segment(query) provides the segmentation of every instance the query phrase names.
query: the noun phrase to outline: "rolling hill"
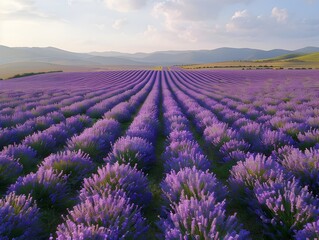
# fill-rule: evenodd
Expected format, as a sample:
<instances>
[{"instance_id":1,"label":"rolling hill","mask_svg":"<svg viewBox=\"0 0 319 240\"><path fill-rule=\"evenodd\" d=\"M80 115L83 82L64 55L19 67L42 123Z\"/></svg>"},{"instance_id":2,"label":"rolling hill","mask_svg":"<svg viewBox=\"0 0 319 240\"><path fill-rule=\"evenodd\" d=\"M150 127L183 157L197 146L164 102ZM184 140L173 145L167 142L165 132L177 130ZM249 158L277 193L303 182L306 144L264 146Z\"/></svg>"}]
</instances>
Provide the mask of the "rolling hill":
<instances>
[{"instance_id":1,"label":"rolling hill","mask_svg":"<svg viewBox=\"0 0 319 240\"><path fill-rule=\"evenodd\" d=\"M161 65L165 66L174 65L201 64L222 62L239 61L253 61L257 60L270 61L288 61L306 61L306 59L316 59L316 55L304 56L306 54L311 54L319 51L319 47L306 47L292 51L283 49L264 50L247 48L221 48L210 50L171 51L161 51L149 53L123 53L111 51L107 52L76 53L52 47L47 47L43 48L35 47L30 48L26 47L9 47L0 45L0 78L6 78L13 75L23 73L22 71L36 72L46 70L80 71L83 69L87 71L96 71L109 69L112 66L116 68L123 66L129 66L148 67Z\"/></svg>"}]
</instances>

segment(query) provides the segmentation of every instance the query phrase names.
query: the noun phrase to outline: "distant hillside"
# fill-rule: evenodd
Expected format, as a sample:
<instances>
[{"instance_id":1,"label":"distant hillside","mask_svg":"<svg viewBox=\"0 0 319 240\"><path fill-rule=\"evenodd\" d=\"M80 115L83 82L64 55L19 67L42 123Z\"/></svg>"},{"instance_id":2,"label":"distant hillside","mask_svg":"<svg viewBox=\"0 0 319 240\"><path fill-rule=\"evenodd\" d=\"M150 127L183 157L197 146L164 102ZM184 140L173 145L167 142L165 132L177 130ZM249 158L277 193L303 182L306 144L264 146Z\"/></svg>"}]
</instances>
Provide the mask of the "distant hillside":
<instances>
[{"instance_id":1,"label":"distant hillside","mask_svg":"<svg viewBox=\"0 0 319 240\"><path fill-rule=\"evenodd\" d=\"M123 58L115 57L108 57L96 56L85 53L76 53L50 47L44 48L13 48L2 46L0 46L0 64L16 63L21 62L37 62L55 64L77 66L85 66L108 65L139 65L139 63L132 60Z\"/></svg>"},{"instance_id":2,"label":"distant hillside","mask_svg":"<svg viewBox=\"0 0 319 240\"><path fill-rule=\"evenodd\" d=\"M317 59L315 55L303 56L310 53L319 52L319 47L306 47L292 51L283 49L264 50L247 48L221 48L210 50L171 51L161 51L150 53L123 53L111 51L107 52L78 53L67 51L52 47L47 47L43 48L35 47L30 48L26 47L8 47L0 45L0 78L8 77L12 74L22 74L25 69L28 72L57 71L55 70L72 71L80 71L84 69L93 71L107 69L112 65L117 68L121 66L138 67L144 67L148 68L154 66L160 66L201 64L237 61L255 61L257 60L276 61L309 61L312 59Z\"/></svg>"},{"instance_id":3,"label":"distant hillside","mask_svg":"<svg viewBox=\"0 0 319 240\"><path fill-rule=\"evenodd\" d=\"M319 48L315 47L308 47L300 49L294 51L281 49L275 49L267 51L258 49L244 48L220 48L212 50L180 51L162 51L150 53L137 53L133 54L116 52L102 52L80 53L71 52L52 47L40 48L16 48L18 47L12 48L4 46L0 46L0 64L4 64L20 62L37 62L62 65L77 66L92 66L115 65L168 65L183 64L204 63L230 61L245 61L276 58L283 55L292 56L291 54L302 54L315 52L319 52Z\"/></svg>"},{"instance_id":4,"label":"distant hillside","mask_svg":"<svg viewBox=\"0 0 319 240\"><path fill-rule=\"evenodd\" d=\"M319 62L319 52L316 52L312 53L304 54L300 53L296 53L288 54L280 56L273 58L265 59L263 60L259 60L259 62L273 62L277 61L292 62Z\"/></svg>"},{"instance_id":5,"label":"distant hillside","mask_svg":"<svg viewBox=\"0 0 319 240\"><path fill-rule=\"evenodd\" d=\"M312 53L300 56L290 59L288 59L288 61L295 60L295 61L310 62L319 62L319 52L314 52L316 53Z\"/></svg>"}]
</instances>

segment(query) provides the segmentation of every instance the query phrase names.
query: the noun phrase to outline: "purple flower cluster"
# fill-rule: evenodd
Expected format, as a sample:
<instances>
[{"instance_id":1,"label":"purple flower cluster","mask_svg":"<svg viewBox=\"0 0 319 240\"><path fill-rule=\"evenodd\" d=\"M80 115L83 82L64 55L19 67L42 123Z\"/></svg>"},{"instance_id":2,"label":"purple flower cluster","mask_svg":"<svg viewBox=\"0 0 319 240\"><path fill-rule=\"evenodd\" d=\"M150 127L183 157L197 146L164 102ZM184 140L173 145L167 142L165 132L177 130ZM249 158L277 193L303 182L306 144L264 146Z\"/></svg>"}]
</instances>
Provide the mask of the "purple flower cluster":
<instances>
[{"instance_id":1,"label":"purple flower cluster","mask_svg":"<svg viewBox=\"0 0 319 240\"><path fill-rule=\"evenodd\" d=\"M306 224L303 229L298 231L295 236L294 236L296 240L313 239L319 239L319 220L317 220L317 221L309 223Z\"/></svg>"},{"instance_id":2,"label":"purple flower cluster","mask_svg":"<svg viewBox=\"0 0 319 240\"><path fill-rule=\"evenodd\" d=\"M149 188L149 184L147 179L145 175L140 171L128 165L120 164L117 162L112 165L108 163L102 168L98 169L97 174L94 174L89 178L84 179L83 187L80 192L80 197L81 201L86 201L84 200L95 195L106 196L112 192L123 191L130 200L131 202L140 206L145 206L150 202L152 195Z\"/></svg>"},{"instance_id":3,"label":"purple flower cluster","mask_svg":"<svg viewBox=\"0 0 319 240\"><path fill-rule=\"evenodd\" d=\"M31 173L23 177L19 177L15 183L10 186L8 190L8 194L12 192L19 194L31 195L33 199L37 202L38 206L42 209L54 208L59 210L69 206L71 202L69 194L70 193L65 176L63 176L63 173L56 173L52 168L50 169L39 168L39 170L35 173Z\"/></svg>"},{"instance_id":4,"label":"purple flower cluster","mask_svg":"<svg viewBox=\"0 0 319 240\"><path fill-rule=\"evenodd\" d=\"M95 165L92 161L87 155L80 151L76 152L68 151L64 151L66 152L61 152L56 154L52 154L44 159L39 167L48 170L53 169L58 173L62 173L67 175L67 184L74 188L78 188L80 183L82 182L84 178L89 176L95 169Z\"/></svg>"},{"instance_id":5,"label":"purple flower cluster","mask_svg":"<svg viewBox=\"0 0 319 240\"><path fill-rule=\"evenodd\" d=\"M302 184L309 186L311 190L318 194L319 182L319 149L307 149L303 152L298 149L292 149L285 155L280 163L290 172L301 181Z\"/></svg>"},{"instance_id":6,"label":"purple flower cluster","mask_svg":"<svg viewBox=\"0 0 319 240\"><path fill-rule=\"evenodd\" d=\"M198 170L195 166L192 168L184 168L177 172L173 171L166 175L165 179L161 182L161 188L163 193L163 197L168 206L170 204L178 203L184 199L190 199L192 198L200 200L207 199L212 194L217 201L222 201L226 197L227 189L219 183L215 176L207 171L205 172Z\"/></svg>"},{"instance_id":7,"label":"purple flower cluster","mask_svg":"<svg viewBox=\"0 0 319 240\"><path fill-rule=\"evenodd\" d=\"M97 195L87 199L73 208L69 213L65 219L66 222L59 225L57 229L57 239L74 239L80 235L82 239L83 233L88 237L92 237L92 239L101 239L102 235L106 239L143 239L148 228L139 208L129 202L128 198L119 193L110 195L103 198Z\"/></svg>"},{"instance_id":8,"label":"purple flower cluster","mask_svg":"<svg viewBox=\"0 0 319 240\"><path fill-rule=\"evenodd\" d=\"M119 163L129 164L134 167L136 164L139 169L147 169L151 167L155 160L154 149L153 145L144 139L137 137L122 137L116 141L113 146L113 149L105 160L107 162L114 163L118 162Z\"/></svg>"},{"instance_id":9,"label":"purple flower cluster","mask_svg":"<svg viewBox=\"0 0 319 240\"><path fill-rule=\"evenodd\" d=\"M256 212L260 217L266 226L267 232L270 236L285 239L290 238L296 230L300 230L307 223L318 219L319 215L319 210L318 206L319 200L313 197L313 195L309 192L307 187L300 187L299 182L293 179L291 181L279 180L258 184L254 190L255 195L258 201L259 207L256 207Z\"/></svg>"},{"instance_id":10,"label":"purple flower cluster","mask_svg":"<svg viewBox=\"0 0 319 240\"><path fill-rule=\"evenodd\" d=\"M313 129L315 130L310 130L304 133L298 133L297 138L298 136L299 144L300 148L304 149L314 147L317 145L319 145L319 129Z\"/></svg>"},{"instance_id":11,"label":"purple flower cluster","mask_svg":"<svg viewBox=\"0 0 319 240\"><path fill-rule=\"evenodd\" d=\"M246 158L245 161L239 161L230 171L229 183L231 188L234 192L242 193L248 190L253 190L257 183L263 183L269 181L273 181L281 177L285 178L286 173L284 171L283 167L273 159L265 157L266 156L258 154L256 155L251 155Z\"/></svg>"},{"instance_id":12,"label":"purple flower cluster","mask_svg":"<svg viewBox=\"0 0 319 240\"><path fill-rule=\"evenodd\" d=\"M4 240L17 239L15 240L34 239L39 239L41 236L41 227L39 210L36 204L32 201L32 197L23 195L17 195L14 193L10 193L4 198L0 200L0 238Z\"/></svg>"},{"instance_id":13,"label":"purple flower cluster","mask_svg":"<svg viewBox=\"0 0 319 240\"><path fill-rule=\"evenodd\" d=\"M22 144L30 147L36 151L38 157L44 157L48 155L52 152L52 150L56 148L56 142L54 137L53 139L53 136L47 133L42 132L38 132L26 137L23 141Z\"/></svg>"},{"instance_id":14,"label":"purple flower cluster","mask_svg":"<svg viewBox=\"0 0 319 240\"><path fill-rule=\"evenodd\" d=\"M90 128L85 129L80 135L72 137L67 144L67 149L72 151L76 151L80 150L86 153L93 159L99 162L109 151L111 147L111 143L115 141L116 138L120 135L121 127L117 121L113 119L104 119L99 121Z\"/></svg>"},{"instance_id":15,"label":"purple flower cluster","mask_svg":"<svg viewBox=\"0 0 319 240\"><path fill-rule=\"evenodd\" d=\"M16 160L9 156L5 155L0 155L0 183L1 187L0 188L2 188L13 182L18 178L21 173L23 169L22 165Z\"/></svg>"},{"instance_id":16,"label":"purple flower cluster","mask_svg":"<svg viewBox=\"0 0 319 240\"><path fill-rule=\"evenodd\" d=\"M6 155L12 157L12 158L17 160L19 163L23 165L23 168L24 172L28 172L34 168L38 162L38 160L36 156L37 155L36 151L29 146L23 145L22 144L18 145L14 144L15 145L10 145L5 147L1 152L0 154Z\"/></svg>"},{"instance_id":17,"label":"purple flower cluster","mask_svg":"<svg viewBox=\"0 0 319 240\"><path fill-rule=\"evenodd\" d=\"M218 149L224 144L237 137L235 132L233 130L229 129L227 124L223 123L216 123L211 125L205 129L203 134L204 134L206 141L211 143L214 147Z\"/></svg>"},{"instance_id":18,"label":"purple flower cluster","mask_svg":"<svg viewBox=\"0 0 319 240\"><path fill-rule=\"evenodd\" d=\"M237 221L235 215L227 217L225 211L225 202L221 202L217 203L213 196L210 196L206 199L200 200L192 198L183 200L177 205L173 205L173 210L168 217L163 223L164 235L165 239L216 239L240 239L244 240L249 238L249 232L242 229L240 224Z\"/></svg>"}]
</instances>

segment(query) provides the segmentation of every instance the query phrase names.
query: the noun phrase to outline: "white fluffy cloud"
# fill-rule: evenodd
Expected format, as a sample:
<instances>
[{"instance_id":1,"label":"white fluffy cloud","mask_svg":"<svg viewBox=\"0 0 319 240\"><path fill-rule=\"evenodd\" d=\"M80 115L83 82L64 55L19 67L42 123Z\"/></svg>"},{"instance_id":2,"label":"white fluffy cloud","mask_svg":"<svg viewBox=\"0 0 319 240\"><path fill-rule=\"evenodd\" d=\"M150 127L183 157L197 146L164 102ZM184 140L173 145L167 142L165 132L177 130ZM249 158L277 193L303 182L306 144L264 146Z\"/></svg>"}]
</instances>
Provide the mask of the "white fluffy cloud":
<instances>
[{"instance_id":1,"label":"white fluffy cloud","mask_svg":"<svg viewBox=\"0 0 319 240\"><path fill-rule=\"evenodd\" d=\"M105 2L107 6L109 9L121 12L127 12L133 10L141 9L142 8L147 4L147 0L105 0Z\"/></svg>"},{"instance_id":2,"label":"white fluffy cloud","mask_svg":"<svg viewBox=\"0 0 319 240\"><path fill-rule=\"evenodd\" d=\"M199 0L195 1L191 0L158 0L153 7L153 15L159 19L164 19L164 26L165 30L170 32L180 39L192 43L194 43L215 33L218 31L218 27L216 23L220 12L226 7L232 4L241 3L248 3L253 0L227 0L223 1L217 0Z\"/></svg>"},{"instance_id":3,"label":"white fluffy cloud","mask_svg":"<svg viewBox=\"0 0 319 240\"><path fill-rule=\"evenodd\" d=\"M271 16L277 20L277 22L286 22L286 21L288 17L288 13L286 9L280 9L277 7L275 7L272 9Z\"/></svg>"}]
</instances>

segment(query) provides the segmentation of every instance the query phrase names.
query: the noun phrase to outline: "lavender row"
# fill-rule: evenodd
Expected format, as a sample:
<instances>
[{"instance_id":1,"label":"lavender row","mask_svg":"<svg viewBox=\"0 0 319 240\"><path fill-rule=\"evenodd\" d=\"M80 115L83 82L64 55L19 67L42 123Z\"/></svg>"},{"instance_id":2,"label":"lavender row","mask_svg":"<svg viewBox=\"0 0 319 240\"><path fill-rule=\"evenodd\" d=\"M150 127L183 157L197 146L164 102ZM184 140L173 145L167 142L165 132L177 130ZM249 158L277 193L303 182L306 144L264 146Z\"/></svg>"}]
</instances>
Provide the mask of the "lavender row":
<instances>
[{"instance_id":1,"label":"lavender row","mask_svg":"<svg viewBox=\"0 0 319 240\"><path fill-rule=\"evenodd\" d=\"M300 183L292 174L271 158L268 158L262 155L251 155L243 161L240 161L232 168L229 182L233 198L235 198L248 206L261 220L263 224L264 234L273 239L291 239L300 236L306 232L309 224L318 220L319 209L318 200L309 190L307 186L302 187ZM318 233L318 229L312 228L312 234Z\"/></svg>"},{"instance_id":2,"label":"lavender row","mask_svg":"<svg viewBox=\"0 0 319 240\"><path fill-rule=\"evenodd\" d=\"M303 82L289 81L284 83L272 82L273 90L265 89L261 86L254 86L254 91L250 95L250 99L243 99L240 101L234 99L236 95L246 96L247 94L243 92L247 88L240 85L236 88L236 93L231 91L232 97L228 98L223 95L217 98L219 102L210 100L210 105L214 107L215 112L219 113L227 121L234 121L240 118L246 118L249 120L256 121L258 124L273 130L278 130L287 134L298 141L300 147L304 149L314 146L318 141L319 134L317 129L319 125L318 114L317 110L318 104L316 100L318 93L310 88L313 84L309 79L311 85L298 87L306 84ZM193 90L197 90L199 86L194 84ZM212 95L206 89L206 95ZM271 92L271 96L267 97L268 92ZM193 76L197 81L199 77ZM204 87L200 86L201 92ZM304 96L307 90L307 97ZM185 78L185 82L190 81ZM186 88L190 88L189 83ZM286 88L288 83L289 89ZM228 110L226 106L230 106ZM214 94L216 100L216 94Z\"/></svg>"},{"instance_id":3,"label":"lavender row","mask_svg":"<svg viewBox=\"0 0 319 240\"><path fill-rule=\"evenodd\" d=\"M81 149L85 152L94 155L91 157L96 157L108 149L107 146L110 146L112 138L114 140L120 130L119 124L117 122L107 121L98 122L92 130L87 127L91 124L91 120L85 116L80 116L78 122L76 118L68 118L65 123L63 122L59 124L53 125L44 131L35 133L27 137L23 140L22 145L11 145L5 148L1 153L7 156L7 159L14 158L18 158L23 165L24 169L24 172L28 172L33 169L36 162L40 159L61 148L69 138L68 149L73 150L77 150ZM143 85L141 84L124 94L115 96L115 101L112 99L109 100L115 105L130 97L133 94L139 92L138 94L143 93L138 91L140 91ZM105 132L108 127L114 127L112 134ZM87 128L81 135L71 138L71 136L84 130L84 128ZM21 169L21 165L15 162L16 169ZM21 171L14 171L14 176L18 176ZM4 165L3 170L7 169L5 166L9 167L11 165ZM16 179L10 175L10 180ZM95 133L101 133L98 135ZM98 148L94 148L95 145ZM12 162L11 160L8 164Z\"/></svg>"},{"instance_id":4,"label":"lavender row","mask_svg":"<svg viewBox=\"0 0 319 240\"><path fill-rule=\"evenodd\" d=\"M96 103L94 100L100 101L104 97L108 97L103 95L107 94L106 93L106 89L109 91L113 89L116 90L125 91L125 89L129 89L129 86L133 83L129 83L129 81L125 81L120 83L121 84L116 84L117 82L113 80L111 87L105 88L104 90L94 91L96 92L88 94L85 97L89 98L101 96L100 98L91 99L90 101L86 100L82 103L80 102L75 105L70 107L71 108L66 107L67 103L65 106L62 110L63 110L64 114L71 116L67 111L71 111L71 113L74 108L80 109L80 107L84 108L86 111L85 107L88 107L88 103L92 101L93 104ZM13 124L19 123L22 124L21 120L25 120L28 119L36 114L36 116L39 116L45 114L41 112L37 113L40 109L40 107L38 111L34 110L27 112L22 113L18 108L17 114L15 114L10 120L10 116L5 116L7 115L2 116L3 120L3 124L4 124L8 125L12 120ZM52 106L63 107L64 103L62 101L62 106L61 105L57 103ZM76 91L72 91L72 94L78 94L80 92L77 90ZM38 107L40 103L38 101L34 107L33 105L33 108ZM74 113L72 114L74 115L82 113L79 111ZM46 101L46 105L53 100L51 99L48 101ZM114 92L115 95L118 92ZM85 93L83 90L81 92ZM124 87L124 89L121 88ZM88 91L87 89L86 92ZM45 106L48 107L50 106Z\"/></svg>"},{"instance_id":5,"label":"lavender row","mask_svg":"<svg viewBox=\"0 0 319 240\"><path fill-rule=\"evenodd\" d=\"M151 201L151 195L146 176L135 167L116 161L112 164L108 163L103 167L98 170L97 174L93 174L90 178L84 179L83 187L80 191L80 201L67 216L64 223L60 224L57 229L57 239L77 238L79 236L84 236L88 238L98 238L106 235L112 239L125 238L138 238L143 239L148 229L145 218L141 214L141 207L145 207ZM154 83L150 82L145 86L145 93L141 91L140 96L132 97L128 105L136 109L141 100L146 96ZM158 83L156 83L142 107L137 117L146 110L153 99L158 87ZM118 113L111 116L123 120L119 114L127 113L131 116L133 111L122 107L117 111L111 110ZM113 145L113 149L109 156L113 154L116 149L116 144L123 141L122 137ZM117 222L118 217L125 218L124 222ZM113 121L107 119L111 114L105 114L106 119L100 121ZM144 151L138 151L135 156L144 154ZM132 149L126 149L129 151L135 151ZM127 121L130 116L126 116ZM134 120L131 126L135 124Z\"/></svg>"},{"instance_id":6,"label":"lavender row","mask_svg":"<svg viewBox=\"0 0 319 240\"><path fill-rule=\"evenodd\" d=\"M1 143L3 147L6 144L18 143L21 140L28 135L33 133L38 130L43 130L47 128L52 124L57 123L63 121L64 117L58 112L62 111L64 115L69 116L69 117L87 111L87 108L102 100L103 99L108 98L102 102L108 101L110 104L109 106L105 107L104 111L107 111L113 105L118 102L118 98L120 93L125 92L125 89L130 89L131 85L126 86L128 87L118 91L108 93L100 92L90 96L95 96L94 98L74 103L68 106L64 107L55 114L53 113L45 117L39 117L32 120L28 120L25 124L17 126L16 128L0 130L0 134L1 138L0 145ZM113 103L109 98L113 99ZM130 92L128 90L128 95ZM143 83L139 83L139 85ZM49 116L52 115L53 117Z\"/></svg>"},{"instance_id":7,"label":"lavender row","mask_svg":"<svg viewBox=\"0 0 319 240\"><path fill-rule=\"evenodd\" d=\"M260 161L252 162L253 156L251 155L245 162L241 161L233 168L232 173L235 177L230 178L230 182L237 181L241 181L241 175L246 175L261 176L266 178L270 175L274 179L281 179L274 183L270 177L270 182L264 184L255 190L256 197L258 201L254 201L258 207L254 206L255 210L262 220L266 227L266 233L274 237L289 238L304 226L304 224L312 221L317 220L317 210L318 202L308 190L307 185L312 186L312 189L316 189L316 179L313 177L316 173L316 164L313 163L319 154L314 150L307 151L303 154L301 151L286 147L277 151L285 158L282 162L285 168L280 168L292 172L303 182L312 182L312 184L306 184L306 187L302 188L299 182L286 176L281 176L279 169L280 165L273 160L269 160L268 165L265 170L263 167L267 164L259 160L264 158L258 154L256 158ZM269 200L265 201L272 195L266 195L275 192L279 192ZM277 201L275 206L275 199L283 199L282 205ZM246 184L250 184L254 180L248 179ZM299 194L303 197L297 198L292 197ZM269 171L276 168L276 171L271 172ZM251 202L251 195L247 197ZM234 189L239 189L238 184ZM286 189L292 189L290 192ZM290 212L293 207L294 211ZM291 218L286 217L290 215Z\"/></svg>"},{"instance_id":8,"label":"lavender row","mask_svg":"<svg viewBox=\"0 0 319 240\"><path fill-rule=\"evenodd\" d=\"M173 165L170 172L167 173L161 184L165 206L163 215L159 224L163 232L163 238L168 239L184 239L188 238L215 239L247 239L249 232L241 229L241 225L237 221L235 215L227 217L225 207L225 197L227 190L219 183L214 175L208 172L210 164L198 145L194 140L192 134L189 130L188 121L175 101L167 85L163 81L163 103L165 122L165 126L171 133L167 141L167 146L163 157L165 160L166 170L170 170L168 166Z\"/></svg>"},{"instance_id":9,"label":"lavender row","mask_svg":"<svg viewBox=\"0 0 319 240\"><path fill-rule=\"evenodd\" d=\"M268 129L263 126L252 122L245 125L239 125L239 136L243 136L243 139L247 141L252 147L253 152L261 152L274 155L276 160L284 166L285 168L294 173L295 177L299 179L303 185L307 186L316 194L318 193L317 188L319 186L319 182L316 176L319 171L319 165L316 163L319 155L318 151L314 149L307 150L303 152L293 147L293 140L286 136ZM220 147L220 152L225 154L234 155L231 150L235 147L239 148L242 154L237 152L237 160L245 157L250 146L244 142L238 143L236 145L236 140L230 140ZM236 134L232 134L228 134L228 140L236 136ZM238 119L235 124L239 122ZM225 126L224 124L219 126Z\"/></svg>"},{"instance_id":10,"label":"lavender row","mask_svg":"<svg viewBox=\"0 0 319 240\"><path fill-rule=\"evenodd\" d=\"M39 196L35 194L35 198L42 202L43 201L48 202L49 205L42 206L42 210L50 207L58 210L69 205L64 197L70 197L70 189L68 189L70 184L75 186L84 175L89 172L93 169L93 162L89 163L91 161L88 156L84 155L80 152L73 152L65 151L67 152L56 154L58 155L52 155L46 159L41 165L38 171L34 174L30 174L20 180L25 189L27 189L28 184L27 183L29 178L31 178L30 182L35 182L39 185L42 185L38 188L43 188L42 184L47 185L51 185L48 180L57 178L57 179L61 180L61 185L65 185L67 183L63 191L59 191L52 186L49 190L46 191L51 197L56 198L56 195L62 194L64 191L64 196L59 196L62 200L61 202L57 201L53 203L52 198L48 199L44 199L44 196ZM102 127L106 127L104 123L106 122L102 120L96 124L95 130ZM132 97L132 107L135 99L135 105L141 101L141 97ZM19 179L16 184L11 186L10 189L14 189L14 191L19 191ZM127 210L132 212L133 206L128 206ZM139 91L139 95L143 96L143 91ZM111 124L107 126L110 128L115 126ZM69 164L65 165L63 164L66 160ZM64 171L64 174L59 167L59 164ZM113 120L107 120L110 122L116 122ZM14 187L18 184L18 190ZM115 202L121 199L115 198ZM71 174L65 175L65 173L73 173ZM114 216L115 220L119 216ZM49 179L45 179L47 175ZM54 190L54 191L50 193L50 190ZM62 201L64 204L60 205ZM146 91L147 94L147 88Z\"/></svg>"},{"instance_id":11,"label":"lavender row","mask_svg":"<svg viewBox=\"0 0 319 240\"><path fill-rule=\"evenodd\" d=\"M130 90L121 95L117 95L109 99L109 102L103 101L105 105L104 112L105 110L104 118L95 123L92 128L88 128L81 134L70 139L67 144L67 149L72 150L81 150L90 155L91 158L100 163L110 149L115 140L121 135L121 129L120 122L124 122L130 120L134 111L141 103L144 100L152 86L153 82L149 81L145 86L145 82L140 83Z\"/></svg>"}]
</instances>

